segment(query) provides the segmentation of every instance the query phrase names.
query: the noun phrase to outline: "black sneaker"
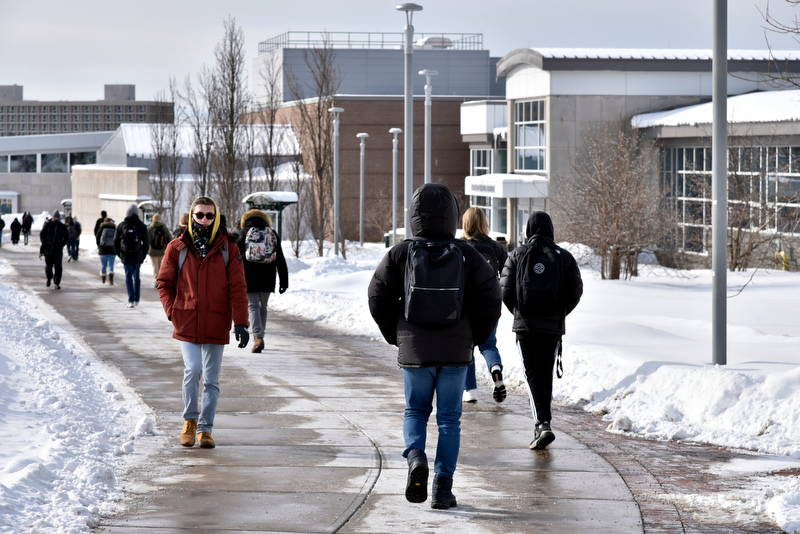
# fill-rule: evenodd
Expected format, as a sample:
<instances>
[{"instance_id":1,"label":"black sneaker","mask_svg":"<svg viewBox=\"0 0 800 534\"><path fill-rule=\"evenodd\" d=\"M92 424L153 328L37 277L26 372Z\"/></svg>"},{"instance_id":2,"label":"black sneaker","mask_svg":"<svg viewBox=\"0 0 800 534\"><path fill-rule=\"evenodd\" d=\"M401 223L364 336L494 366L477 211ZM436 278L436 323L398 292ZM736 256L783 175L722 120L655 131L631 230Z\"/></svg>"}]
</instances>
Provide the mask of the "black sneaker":
<instances>
[{"instance_id":1,"label":"black sneaker","mask_svg":"<svg viewBox=\"0 0 800 534\"><path fill-rule=\"evenodd\" d=\"M60 290L61 289L59 284L55 284L55 288L56 290Z\"/></svg>"},{"instance_id":2,"label":"black sneaker","mask_svg":"<svg viewBox=\"0 0 800 534\"><path fill-rule=\"evenodd\" d=\"M555 440L555 436L550 427L549 422L545 422L538 425L535 430L534 439L528 447L533 450L543 450L551 443Z\"/></svg>"},{"instance_id":3,"label":"black sneaker","mask_svg":"<svg viewBox=\"0 0 800 534\"><path fill-rule=\"evenodd\" d=\"M491 373L494 385L493 393L493 397L496 402L500 403L504 401L506 397L506 389L504 385L503 378L501 370L497 369Z\"/></svg>"},{"instance_id":4,"label":"black sneaker","mask_svg":"<svg viewBox=\"0 0 800 534\"><path fill-rule=\"evenodd\" d=\"M47 279L46 284L47 287L50 287L51 285L51 279Z\"/></svg>"}]
</instances>

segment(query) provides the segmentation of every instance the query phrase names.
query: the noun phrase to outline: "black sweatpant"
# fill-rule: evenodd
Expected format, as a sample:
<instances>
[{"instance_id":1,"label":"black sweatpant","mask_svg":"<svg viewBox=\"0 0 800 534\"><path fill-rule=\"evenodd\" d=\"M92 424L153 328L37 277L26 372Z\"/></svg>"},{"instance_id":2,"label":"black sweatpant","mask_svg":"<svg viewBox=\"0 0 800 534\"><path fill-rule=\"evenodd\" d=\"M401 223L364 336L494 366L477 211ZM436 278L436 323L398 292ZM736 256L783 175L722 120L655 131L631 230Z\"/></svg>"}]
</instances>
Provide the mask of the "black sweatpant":
<instances>
[{"instance_id":1,"label":"black sweatpant","mask_svg":"<svg viewBox=\"0 0 800 534\"><path fill-rule=\"evenodd\" d=\"M530 403L535 423L550 422L552 417L551 408L553 377L553 372L558 349L561 339L561 335L541 333L526 333L523 337L518 337L517 341L523 362L525 375L529 388Z\"/></svg>"},{"instance_id":2,"label":"black sweatpant","mask_svg":"<svg viewBox=\"0 0 800 534\"><path fill-rule=\"evenodd\" d=\"M46 276L48 281L52 279L56 285L61 285L63 258L61 250L57 253L53 253L45 255L45 268Z\"/></svg>"}]
</instances>

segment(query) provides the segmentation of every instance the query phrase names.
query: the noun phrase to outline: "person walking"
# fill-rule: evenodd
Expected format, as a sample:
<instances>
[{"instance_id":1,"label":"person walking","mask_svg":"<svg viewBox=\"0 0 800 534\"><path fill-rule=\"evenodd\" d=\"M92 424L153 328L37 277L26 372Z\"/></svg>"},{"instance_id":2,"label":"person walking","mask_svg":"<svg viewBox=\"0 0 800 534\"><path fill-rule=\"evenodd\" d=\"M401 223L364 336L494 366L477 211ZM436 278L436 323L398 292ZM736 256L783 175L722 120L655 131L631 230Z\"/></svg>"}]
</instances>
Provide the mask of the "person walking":
<instances>
[{"instance_id":1,"label":"person walking","mask_svg":"<svg viewBox=\"0 0 800 534\"><path fill-rule=\"evenodd\" d=\"M40 233L40 257L44 257L45 262L46 284L47 288L51 286L51 281L54 282L56 290L61 290L60 283L62 278L63 264L63 249L66 245L68 241L68 234L66 226L61 221L59 212L55 211L52 218L44 224Z\"/></svg>"},{"instance_id":2,"label":"person walking","mask_svg":"<svg viewBox=\"0 0 800 534\"><path fill-rule=\"evenodd\" d=\"M174 230L173 234L174 238L180 237L186 229L189 223L189 219L190 217L188 211L180 215L179 224Z\"/></svg>"},{"instance_id":3,"label":"person walking","mask_svg":"<svg viewBox=\"0 0 800 534\"><path fill-rule=\"evenodd\" d=\"M150 245L148 252L152 264L154 280L157 280L158 274L167 244L172 240L172 235L170 231L162 221L161 214L155 213L148 228L148 234Z\"/></svg>"},{"instance_id":4,"label":"person walking","mask_svg":"<svg viewBox=\"0 0 800 534\"><path fill-rule=\"evenodd\" d=\"M77 259L78 234L78 228L72 216L67 216L65 220L68 234L67 250L68 254L68 262L71 262Z\"/></svg>"},{"instance_id":5,"label":"person walking","mask_svg":"<svg viewBox=\"0 0 800 534\"><path fill-rule=\"evenodd\" d=\"M210 197L199 197L191 204L192 222L181 236L169 242L157 280L158 291L166 316L174 325L173 337L180 341L184 364L182 389L184 425L179 439L182 446L193 447L197 439L201 448L215 448L212 432L215 414L220 392L219 381L224 346L229 343L232 319L238 348L244 348L250 342L247 327L247 289L241 255L235 247L229 246L229 237L224 231L220 232L217 205ZM202 379L202 403L199 399L199 385Z\"/></svg>"},{"instance_id":6,"label":"person walking","mask_svg":"<svg viewBox=\"0 0 800 534\"><path fill-rule=\"evenodd\" d=\"M115 245L116 227L114 221L110 218L106 217L103 223L99 224L96 234L96 243L98 247L98 252L101 262L101 282L105 283L108 276L109 285L113 285L114 281L114 266L116 255Z\"/></svg>"},{"instance_id":7,"label":"person walking","mask_svg":"<svg viewBox=\"0 0 800 534\"><path fill-rule=\"evenodd\" d=\"M414 237L392 247L378 266L369 284L368 297L370 312L387 342L398 347L398 364L402 368L406 403L403 427L405 447L402 455L407 458L409 467L405 492L406 499L413 503L426 502L429 468L425 451L427 422L433 410L433 398L436 397L436 416L439 434L434 463L434 476L431 491L431 508L447 509L458 505L451 490L460 447L460 421L466 370L472 358L473 347L487 340L501 313L500 289L496 275L478 252L455 237L460 212L456 198L443 184L429 183L416 190L411 200L410 226ZM458 271L440 278L449 282L460 279L463 284L463 300L461 291L406 291L406 285L422 275L408 258L416 258L416 249L429 247L440 260ZM417 316L417 299L424 292L434 299L449 299L445 307L429 302L418 311L433 312L426 317Z\"/></svg>"},{"instance_id":8,"label":"person walking","mask_svg":"<svg viewBox=\"0 0 800 534\"><path fill-rule=\"evenodd\" d=\"M100 217L96 220L93 231L94 235L96 236L99 228L105 221L108 216L106 211L102 209Z\"/></svg>"},{"instance_id":9,"label":"person walking","mask_svg":"<svg viewBox=\"0 0 800 534\"><path fill-rule=\"evenodd\" d=\"M484 211L477 207L470 207L464 214L462 218L462 224L464 239L471 245L485 258L499 279L500 273L508 257L506 247L490 237L488 223ZM506 397L506 390L503 380L503 368L501 356L497 348L496 341L497 324L495 324L489 339L478 347L480 352L483 356L492 377L493 387L492 395L494 400L499 403L503 402ZM477 386L475 362L474 357L467 370L463 400L472 403L477 402Z\"/></svg>"},{"instance_id":10,"label":"person walking","mask_svg":"<svg viewBox=\"0 0 800 534\"><path fill-rule=\"evenodd\" d=\"M554 241L554 228L550 217L546 212L538 211L531 214L527 222L526 233L527 241L512 251L502 271L501 280L503 302L514 317L512 329L516 334L517 342L521 355L535 427L534 438L530 445L532 450L543 450L556 439L551 427L552 414L551 410L553 371L555 366L560 377L561 340L565 333L565 318L578 304L584 291L580 271L574 258L568 251L557 246Z\"/></svg>"},{"instance_id":11,"label":"person walking","mask_svg":"<svg viewBox=\"0 0 800 534\"><path fill-rule=\"evenodd\" d=\"M11 241L13 245L18 245L19 241L19 238L22 226L18 218L15 217L10 225L11 235Z\"/></svg>"},{"instance_id":12,"label":"person walking","mask_svg":"<svg viewBox=\"0 0 800 534\"><path fill-rule=\"evenodd\" d=\"M24 245L28 245L29 236L34 220L30 212L24 212L22 219L22 230Z\"/></svg>"},{"instance_id":13,"label":"person walking","mask_svg":"<svg viewBox=\"0 0 800 534\"><path fill-rule=\"evenodd\" d=\"M3 234L3 230L4 230L6 224L0 215L0 247L2 247Z\"/></svg>"},{"instance_id":14,"label":"person walking","mask_svg":"<svg viewBox=\"0 0 800 534\"><path fill-rule=\"evenodd\" d=\"M80 249L80 237L82 233L82 226L78 220L77 216L72 215L73 221L77 231L76 243L74 251L74 256L73 261L77 261L79 257Z\"/></svg>"},{"instance_id":15,"label":"person walking","mask_svg":"<svg viewBox=\"0 0 800 534\"><path fill-rule=\"evenodd\" d=\"M121 260L124 267L128 297L127 307L132 308L139 305L141 287L140 274L140 268L145 258L149 245L149 240L147 228L139 217L137 204L131 204L126 213L126 217L117 227L114 240L115 253Z\"/></svg>"},{"instance_id":16,"label":"person walking","mask_svg":"<svg viewBox=\"0 0 800 534\"><path fill-rule=\"evenodd\" d=\"M241 229L236 238L236 242L244 260L244 266L247 288L249 322L254 339L252 353L260 353L265 347L264 339L268 312L267 307L270 294L275 292L277 274L280 281L278 293L282 294L288 289L288 269L282 249L280 236L272 230L272 221L269 215L256 208L244 213L239 224ZM252 243L249 248L258 247L266 256L259 259L248 253L248 243ZM266 245L267 227L273 236L274 250ZM265 241L264 246L256 242L257 236L264 236Z\"/></svg>"}]
</instances>

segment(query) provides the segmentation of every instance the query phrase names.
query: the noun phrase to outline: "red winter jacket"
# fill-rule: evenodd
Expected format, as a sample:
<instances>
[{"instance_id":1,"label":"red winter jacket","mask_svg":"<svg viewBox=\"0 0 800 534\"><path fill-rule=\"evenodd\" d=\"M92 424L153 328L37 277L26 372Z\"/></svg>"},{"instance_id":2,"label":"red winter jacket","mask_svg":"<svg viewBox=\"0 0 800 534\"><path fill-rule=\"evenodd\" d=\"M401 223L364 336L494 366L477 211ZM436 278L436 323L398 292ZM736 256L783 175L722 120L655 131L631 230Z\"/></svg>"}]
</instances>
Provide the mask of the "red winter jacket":
<instances>
[{"instance_id":1,"label":"red winter jacket","mask_svg":"<svg viewBox=\"0 0 800 534\"><path fill-rule=\"evenodd\" d=\"M171 241L166 248L162 265L157 279L160 298L167 316L174 325L173 338L199 344L229 344L232 320L234 325L248 325L248 303L246 293L246 284L242 259L237 246L229 242L227 233L217 235L207 256L201 260L186 232L180 237ZM179 276L178 265L180 250L184 248L189 249ZM222 252L224 247L229 247L229 260L227 272Z\"/></svg>"}]
</instances>

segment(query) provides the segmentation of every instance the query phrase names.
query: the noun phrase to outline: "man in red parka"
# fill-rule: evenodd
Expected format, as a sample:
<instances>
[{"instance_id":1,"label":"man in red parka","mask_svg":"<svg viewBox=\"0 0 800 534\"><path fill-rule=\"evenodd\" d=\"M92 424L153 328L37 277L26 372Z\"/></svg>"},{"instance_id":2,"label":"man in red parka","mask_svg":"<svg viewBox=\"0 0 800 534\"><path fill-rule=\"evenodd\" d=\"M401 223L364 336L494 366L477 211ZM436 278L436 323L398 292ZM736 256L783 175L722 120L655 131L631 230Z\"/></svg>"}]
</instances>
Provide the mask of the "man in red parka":
<instances>
[{"instance_id":1,"label":"man in red parka","mask_svg":"<svg viewBox=\"0 0 800 534\"><path fill-rule=\"evenodd\" d=\"M181 446L193 447L196 433L201 448L214 448L215 443L211 435L219 393L219 381L224 345L229 343L231 322L235 325L235 337L242 349L248 344L248 307L245 278L241 254L235 244L229 243L227 231L221 225L216 203L208 197L200 197L193 201L190 211L191 219L186 231L168 244L157 280L160 298L168 319L174 324L173 338L179 339L185 367L182 389L184 405L184 425L180 438ZM203 384L202 405L199 406L199 385L201 378Z\"/></svg>"}]
</instances>

